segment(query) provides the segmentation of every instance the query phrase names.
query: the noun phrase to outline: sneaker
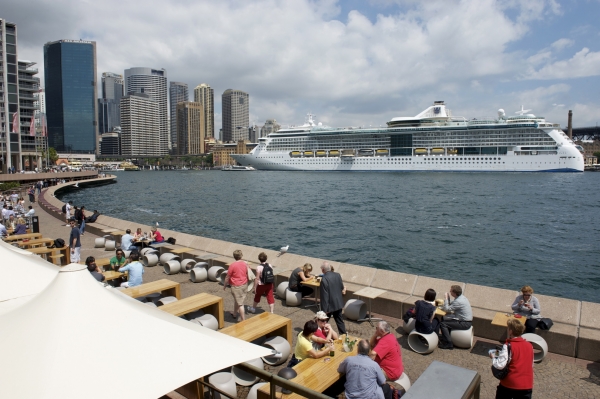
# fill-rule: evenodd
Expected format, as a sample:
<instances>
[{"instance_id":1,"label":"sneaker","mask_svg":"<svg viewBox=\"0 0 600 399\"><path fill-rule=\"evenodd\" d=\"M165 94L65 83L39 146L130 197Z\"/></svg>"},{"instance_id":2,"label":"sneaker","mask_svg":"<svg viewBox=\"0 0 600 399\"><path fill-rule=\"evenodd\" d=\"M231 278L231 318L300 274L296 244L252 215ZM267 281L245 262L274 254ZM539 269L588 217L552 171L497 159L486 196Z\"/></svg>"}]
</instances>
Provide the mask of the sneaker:
<instances>
[{"instance_id":1,"label":"sneaker","mask_svg":"<svg viewBox=\"0 0 600 399\"><path fill-rule=\"evenodd\" d=\"M438 348L442 349L453 350L453 344L439 342L438 344Z\"/></svg>"},{"instance_id":2,"label":"sneaker","mask_svg":"<svg viewBox=\"0 0 600 399\"><path fill-rule=\"evenodd\" d=\"M249 306L248 305L247 312L250 313L254 314L256 312L256 308Z\"/></svg>"}]
</instances>

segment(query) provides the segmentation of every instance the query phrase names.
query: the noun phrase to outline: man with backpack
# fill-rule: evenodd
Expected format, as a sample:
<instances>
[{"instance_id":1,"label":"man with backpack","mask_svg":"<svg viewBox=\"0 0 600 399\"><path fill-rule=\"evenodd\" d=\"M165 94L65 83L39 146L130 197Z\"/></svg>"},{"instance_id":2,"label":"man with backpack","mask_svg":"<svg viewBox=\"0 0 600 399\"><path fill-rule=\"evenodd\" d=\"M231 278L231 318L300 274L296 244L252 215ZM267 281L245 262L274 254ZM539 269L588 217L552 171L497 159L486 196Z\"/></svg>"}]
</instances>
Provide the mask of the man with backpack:
<instances>
[{"instance_id":1,"label":"man with backpack","mask_svg":"<svg viewBox=\"0 0 600 399\"><path fill-rule=\"evenodd\" d=\"M256 272L257 276L253 290L255 294L253 306L248 308L248 313L255 313L256 309L261 298L264 295L267 299L271 313L274 313L274 304L275 302L273 293L274 275L272 266L267 262L266 264L267 256L264 252L260 252L258 258L261 263L257 267Z\"/></svg>"}]
</instances>

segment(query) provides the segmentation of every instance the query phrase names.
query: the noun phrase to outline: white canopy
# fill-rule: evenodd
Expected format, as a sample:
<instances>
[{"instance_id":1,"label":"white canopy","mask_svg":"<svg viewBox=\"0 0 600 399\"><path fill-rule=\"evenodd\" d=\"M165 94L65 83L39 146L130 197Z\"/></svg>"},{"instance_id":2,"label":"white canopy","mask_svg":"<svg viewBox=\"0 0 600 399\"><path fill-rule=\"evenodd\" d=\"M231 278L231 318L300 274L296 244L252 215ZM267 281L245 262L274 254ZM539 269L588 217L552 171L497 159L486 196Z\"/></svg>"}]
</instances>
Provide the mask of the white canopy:
<instances>
[{"instance_id":1,"label":"white canopy","mask_svg":"<svg viewBox=\"0 0 600 399\"><path fill-rule=\"evenodd\" d=\"M28 251L24 251L0 240L0 314L4 313L24 303L34 295L40 292L49 285L52 280L58 275L59 267L48 262Z\"/></svg>"},{"instance_id":2,"label":"white canopy","mask_svg":"<svg viewBox=\"0 0 600 399\"><path fill-rule=\"evenodd\" d=\"M193 380L229 366L271 354L269 349L239 340L171 315L156 308L152 308L122 294L105 288L93 278L84 265L72 264L61 268L56 278L44 291L16 310L0 316L0 367L2 374L0 397L38 398L104 398L108 397L157 398Z\"/></svg>"}]
</instances>

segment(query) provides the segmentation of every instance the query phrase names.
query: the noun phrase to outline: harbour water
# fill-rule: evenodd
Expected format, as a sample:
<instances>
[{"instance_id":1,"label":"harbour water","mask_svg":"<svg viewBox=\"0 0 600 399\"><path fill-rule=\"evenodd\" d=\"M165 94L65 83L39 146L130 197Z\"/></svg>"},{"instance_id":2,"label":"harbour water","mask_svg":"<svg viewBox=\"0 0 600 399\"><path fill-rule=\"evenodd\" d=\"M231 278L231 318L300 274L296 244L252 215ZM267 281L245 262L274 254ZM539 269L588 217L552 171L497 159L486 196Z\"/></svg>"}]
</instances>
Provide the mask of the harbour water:
<instances>
[{"instance_id":1,"label":"harbour water","mask_svg":"<svg viewBox=\"0 0 600 399\"><path fill-rule=\"evenodd\" d=\"M537 293L595 302L600 299L600 173L561 174L557 173L418 173L260 172L224 173L217 171L147 171L143 172L117 172L118 183L107 186L69 191L62 198L115 217L150 225L158 222L160 227L243 244L273 249L290 244L290 252L304 255L384 269L515 290L526 284L531 285Z\"/></svg>"}]
</instances>

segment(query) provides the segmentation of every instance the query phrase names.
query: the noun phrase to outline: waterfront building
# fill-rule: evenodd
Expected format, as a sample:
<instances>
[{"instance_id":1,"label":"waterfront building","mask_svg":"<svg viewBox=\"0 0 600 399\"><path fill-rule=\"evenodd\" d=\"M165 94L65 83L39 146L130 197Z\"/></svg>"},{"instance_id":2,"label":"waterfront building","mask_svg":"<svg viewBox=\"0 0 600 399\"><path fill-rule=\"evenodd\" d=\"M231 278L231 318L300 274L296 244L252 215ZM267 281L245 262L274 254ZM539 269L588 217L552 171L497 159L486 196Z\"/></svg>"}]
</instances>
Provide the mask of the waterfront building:
<instances>
[{"instance_id":1,"label":"waterfront building","mask_svg":"<svg viewBox=\"0 0 600 399\"><path fill-rule=\"evenodd\" d=\"M57 151L78 152L94 152L98 150L98 125L96 65L96 45L95 41L71 40L59 40L44 44L44 64L46 99L47 123L49 146L54 147Z\"/></svg>"},{"instance_id":2,"label":"waterfront building","mask_svg":"<svg viewBox=\"0 0 600 399\"><path fill-rule=\"evenodd\" d=\"M223 142L236 142L240 140L249 140L249 94L239 90L227 89L222 96L222 134L221 138Z\"/></svg>"},{"instance_id":3,"label":"waterfront building","mask_svg":"<svg viewBox=\"0 0 600 399\"><path fill-rule=\"evenodd\" d=\"M178 139L177 126L177 119L176 115L177 105L182 102L188 102L189 100L188 85L185 83L172 81L169 85L170 116L170 142L169 144L174 153L179 153L176 149Z\"/></svg>"},{"instance_id":4,"label":"waterfront building","mask_svg":"<svg viewBox=\"0 0 600 399\"><path fill-rule=\"evenodd\" d=\"M278 131L281 127L277 122L275 119L267 119L265 123L260 130L260 137L265 137L269 134Z\"/></svg>"},{"instance_id":5,"label":"waterfront building","mask_svg":"<svg viewBox=\"0 0 600 399\"><path fill-rule=\"evenodd\" d=\"M101 135L109 132L113 132L115 127L120 126L120 102L123 95L124 83L123 76L121 75L109 72L104 72L101 79L102 89L102 97L98 101L98 110L99 132Z\"/></svg>"},{"instance_id":6,"label":"waterfront building","mask_svg":"<svg viewBox=\"0 0 600 399\"><path fill-rule=\"evenodd\" d=\"M101 139L100 146L101 152L100 150L101 155L121 155L121 131L120 127L115 127L114 131L105 133L101 135Z\"/></svg>"},{"instance_id":7,"label":"waterfront building","mask_svg":"<svg viewBox=\"0 0 600 399\"><path fill-rule=\"evenodd\" d=\"M214 91L208 84L202 83L194 88L194 102L201 103L203 107L205 118L205 133L207 138L214 138Z\"/></svg>"},{"instance_id":8,"label":"waterfront building","mask_svg":"<svg viewBox=\"0 0 600 399\"><path fill-rule=\"evenodd\" d=\"M176 150L178 155L197 154L204 153L205 130L204 118L205 120L204 112L202 104L195 102L179 102L176 108L176 129L177 141Z\"/></svg>"},{"instance_id":9,"label":"waterfront building","mask_svg":"<svg viewBox=\"0 0 600 399\"><path fill-rule=\"evenodd\" d=\"M19 136L20 142L21 169L28 170L33 170L40 165L42 148L38 148L39 141L35 125L35 111L38 107L36 104L37 99L35 94L39 89L39 78L37 77L38 69L34 67L37 64L34 62L18 60L18 67L19 117L20 132Z\"/></svg>"},{"instance_id":10,"label":"waterfront building","mask_svg":"<svg viewBox=\"0 0 600 399\"><path fill-rule=\"evenodd\" d=\"M164 69L157 69L141 67L136 67L125 70L125 87L127 95L134 93L142 93L148 96L149 99L155 100L157 105L156 114L156 126L158 130L158 141L157 148L152 150L153 154L157 151L157 155L163 156L168 154L169 146L169 134L167 90L167 71ZM125 151L126 146L124 140L126 130L122 125L122 150ZM155 143L154 137L150 137L148 142ZM148 118L154 120L155 115L147 115ZM123 119L121 123L123 126Z\"/></svg>"},{"instance_id":11,"label":"waterfront building","mask_svg":"<svg viewBox=\"0 0 600 399\"><path fill-rule=\"evenodd\" d=\"M219 143L212 146L213 162L214 167L222 167L228 165L237 165L237 163L231 156L231 154L247 154L255 148L257 144L255 143L250 143L246 140L239 140L235 143Z\"/></svg>"},{"instance_id":12,"label":"waterfront building","mask_svg":"<svg viewBox=\"0 0 600 399\"><path fill-rule=\"evenodd\" d=\"M160 156L164 155L161 145L160 114L159 109L160 105L158 101L145 93L135 92L121 98L121 155L144 156Z\"/></svg>"},{"instance_id":13,"label":"waterfront building","mask_svg":"<svg viewBox=\"0 0 600 399\"><path fill-rule=\"evenodd\" d=\"M43 88L39 88L39 90L33 95L37 98L34 101L34 105L36 105L36 109L34 111L34 117L36 122L36 126L39 127L41 126L41 115L46 113L46 109L45 92Z\"/></svg>"}]
</instances>

